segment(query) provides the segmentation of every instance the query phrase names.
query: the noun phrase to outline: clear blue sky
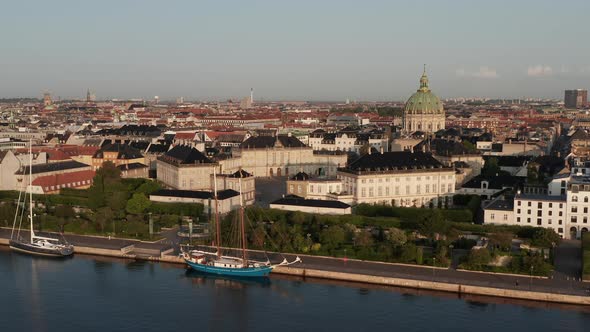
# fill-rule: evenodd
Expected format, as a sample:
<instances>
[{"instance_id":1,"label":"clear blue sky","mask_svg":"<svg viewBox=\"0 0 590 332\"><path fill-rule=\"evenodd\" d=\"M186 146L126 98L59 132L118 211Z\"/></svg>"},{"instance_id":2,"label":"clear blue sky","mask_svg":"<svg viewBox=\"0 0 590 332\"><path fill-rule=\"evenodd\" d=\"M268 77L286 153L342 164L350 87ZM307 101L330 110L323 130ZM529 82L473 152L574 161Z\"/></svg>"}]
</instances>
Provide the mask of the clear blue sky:
<instances>
[{"instance_id":1,"label":"clear blue sky","mask_svg":"<svg viewBox=\"0 0 590 332\"><path fill-rule=\"evenodd\" d=\"M110 0L92 1L70 0L34 1L20 0L5 2L0 13L0 97L39 96L45 90L62 97L84 97L88 87L100 98L115 97L142 97L218 99L248 95L250 87L255 88L255 98L303 100L398 100L407 98L417 87L423 64L427 64L432 90L443 98L461 96L516 97L561 97L565 88L590 88L590 48L589 35L590 0L453 0L407 1L347 0L192 1Z\"/></svg>"}]
</instances>

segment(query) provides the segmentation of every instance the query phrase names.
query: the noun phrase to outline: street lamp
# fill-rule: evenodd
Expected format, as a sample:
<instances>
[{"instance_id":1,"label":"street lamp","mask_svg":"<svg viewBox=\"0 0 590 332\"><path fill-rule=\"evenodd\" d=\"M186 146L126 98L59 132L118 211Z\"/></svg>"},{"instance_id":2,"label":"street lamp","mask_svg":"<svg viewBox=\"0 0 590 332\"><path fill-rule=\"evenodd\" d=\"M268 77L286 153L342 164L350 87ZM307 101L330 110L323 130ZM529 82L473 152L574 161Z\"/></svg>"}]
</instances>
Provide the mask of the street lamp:
<instances>
[{"instance_id":1,"label":"street lamp","mask_svg":"<svg viewBox=\"0 0 590 332\"><path fill-rule=\"evenodd\" d=\"M433 276L433 282L435 278L435 271L436 261L436 257L433 257L433 270L432 268Z\"/></svg>"},{"instance_id":2,"label":"street lamp","mask_svg":"<svg viewBox=\"0 0 590 332\"><path fill-rule=\"evenodd\" d=\"M530 282L529 289L532 290L532 285L533 273L534 267L535 266L531 265L530 270Z\"/></svg>"},{"instance_id":3,"label":"street lamp","mask_svg":"<svg viewBox=\"0 0 590 332\"><path fill-rule=\"evenodd\" d=\"M452 269L453 261L453 251L454 245L452 244L449 245L450 253L450 260L451 260L449 268Z\"/></svg>"}]
</instances>

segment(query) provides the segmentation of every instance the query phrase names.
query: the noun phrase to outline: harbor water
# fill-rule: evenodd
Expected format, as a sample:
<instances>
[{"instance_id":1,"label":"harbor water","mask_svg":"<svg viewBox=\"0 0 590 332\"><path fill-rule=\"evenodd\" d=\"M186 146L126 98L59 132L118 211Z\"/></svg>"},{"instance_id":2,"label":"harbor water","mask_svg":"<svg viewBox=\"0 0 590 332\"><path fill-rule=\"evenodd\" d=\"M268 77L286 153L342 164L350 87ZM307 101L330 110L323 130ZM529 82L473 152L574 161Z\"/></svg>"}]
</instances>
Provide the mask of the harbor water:
<instances>
[{"instance_id":1,"label":"harbor water","mask_svg":"<svg viewBox=\"0 0 590 332\"><path fill-rule=\"evenodd\" d=\"M0 296L1 300L0 326L2 331L146 331L388 331L590 331L590 308L542 303L515 302L507 299L468 297L461 298L454 294L434 293L412 290L290 278L273 275L268 279L242 280L205 276L177 265L76 255L75 258L59 260L33 257L11 252L0 246Z\"/></svg>"}]
</instances>

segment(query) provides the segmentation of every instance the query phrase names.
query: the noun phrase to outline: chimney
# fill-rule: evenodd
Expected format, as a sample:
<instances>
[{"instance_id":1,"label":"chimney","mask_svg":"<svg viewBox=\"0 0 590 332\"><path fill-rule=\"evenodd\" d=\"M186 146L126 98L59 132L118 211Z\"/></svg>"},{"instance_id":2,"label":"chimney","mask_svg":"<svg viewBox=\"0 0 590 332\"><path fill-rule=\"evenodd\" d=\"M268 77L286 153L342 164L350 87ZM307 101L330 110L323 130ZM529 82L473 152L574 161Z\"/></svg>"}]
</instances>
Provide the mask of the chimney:
<instances>
[{"instance_id":1,"label":"chimney","mask_svg":"<svg viewBox=\"0 0 590 332\"><path fill-rule=\"evenodd\" d=\"M381 154L384 154L384 150L383 146L381 146L380 151Z\"/></svg>"}]
</instances>

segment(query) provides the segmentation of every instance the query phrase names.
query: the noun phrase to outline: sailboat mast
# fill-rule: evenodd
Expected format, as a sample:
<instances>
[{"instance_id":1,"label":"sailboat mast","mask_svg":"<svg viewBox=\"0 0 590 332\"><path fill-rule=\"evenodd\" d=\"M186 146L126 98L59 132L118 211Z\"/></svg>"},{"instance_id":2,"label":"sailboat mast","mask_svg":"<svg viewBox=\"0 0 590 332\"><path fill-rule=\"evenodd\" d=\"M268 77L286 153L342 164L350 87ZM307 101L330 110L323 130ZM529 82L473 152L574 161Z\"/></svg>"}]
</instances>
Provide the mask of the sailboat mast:
<instances>
[{"instance_id":1,"label":"sailboat mast","mask_svg":"<svg viewBox=\"0 0 590 332\"><path fill-rule=\"evenodd\" d=\"M219 257L221 256L220 243L220 226L219 219L218 202L217 189L216 172L216 168L215 166L213 171L214 183L214 195L215 213L216 235L217 256Z\"/></svg>"},{"instance_id":2,"label":"sailboat mast","mask_svg":"<svg viewBox=\"0 0 590 332\"><path fill-rule=\"evenodd\" d=\"M241 226L242 244L242 251L243 261L244 267L247 267L247 245L245 233L244 216L243 196L242 195L242 175L240 171L239 182L239 188L240 210L240 222Z\"/></svg>"},{"instance_id":3,"label":"sailboat mast","mask_svg":"<svg viewBox=\"0 0 590 332\"><path fill-rule=\"evenodd\" d=\"M32 245L34 237L33 220L33 216L32 195L32 139L30 139L29 150L29 204L29 208L30 230L30 242Z\"/></svg>"}]
</instances>

